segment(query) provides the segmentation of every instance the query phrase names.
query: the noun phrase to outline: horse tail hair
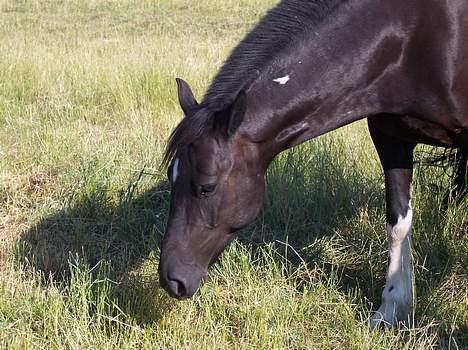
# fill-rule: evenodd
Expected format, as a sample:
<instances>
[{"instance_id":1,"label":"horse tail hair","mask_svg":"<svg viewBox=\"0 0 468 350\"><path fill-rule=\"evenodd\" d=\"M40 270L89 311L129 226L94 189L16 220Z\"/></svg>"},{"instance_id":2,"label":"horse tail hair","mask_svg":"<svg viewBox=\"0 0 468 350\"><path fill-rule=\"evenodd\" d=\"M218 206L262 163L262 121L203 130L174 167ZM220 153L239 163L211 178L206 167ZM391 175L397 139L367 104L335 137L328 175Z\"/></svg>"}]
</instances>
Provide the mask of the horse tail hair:
<instances>
[{"instance_id":1,"label":"horse tail hair","mask_svg":"<svg viewBox=\"0 0 468 350\"><path fill-rule=\"evenodd\" d=\"M468 195L468 153L461 150L458 150L459 155L456 161L454 171L454 184L456 188L457 193L454 195L458 196L458 192L461 199Z\"/></svg>"},{"instance_id":2,"label":"horse tail hair","mask_svg":"<svg viewBox=\"0 0 468 350\"><path fill-rule=\"evenodd\" d=\"M447 207L449 202L454 200L459 204L468 194L468 152L464 151L465 150L454 148L456 149L445 149L441 152L439 148L434 150L435 151L423 152L417 161L415 162L425 166L435 166L441 168L443 168L450 178L451 186L448 190L444 200L444 206Z\"/></svg>"}]
</instances>

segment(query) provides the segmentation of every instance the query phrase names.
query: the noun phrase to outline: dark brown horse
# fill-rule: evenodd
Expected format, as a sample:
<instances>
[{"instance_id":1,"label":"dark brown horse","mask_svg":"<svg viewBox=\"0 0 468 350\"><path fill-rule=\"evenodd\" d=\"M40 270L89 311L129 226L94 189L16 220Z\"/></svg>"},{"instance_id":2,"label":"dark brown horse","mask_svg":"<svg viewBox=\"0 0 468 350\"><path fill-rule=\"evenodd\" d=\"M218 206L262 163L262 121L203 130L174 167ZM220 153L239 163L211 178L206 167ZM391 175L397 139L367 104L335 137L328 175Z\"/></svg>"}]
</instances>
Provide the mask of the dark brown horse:
<instances>
[{"instance_id":1,"label":"dark brown horse","mask_svg":"<svg viewBox=\"0 0 468 350\"><path fill-rule=\"evenodd\" d=\"M168 176L172 186L170 214L162 247L159 271L162 284L169 293L178 298L187 298L195 293L210 264L214 262L234 236L235 232L253 221L261 208L265 189L264 175L272 159L284 150L365 117L385 173L389 251L389 265L381 306L371 320L373 325L383 322L389 326L408 319L413 305L411 250L412 211L410 191L413 165L413 150L417 142L460 149L465 155L468 151L468 7L467 0L284 0L263 19L236 48L216 77L201 103L197 102L187 84L178 79L179 99L185 117L173 133L167 149Z\"/></svg>"}]
</instances>

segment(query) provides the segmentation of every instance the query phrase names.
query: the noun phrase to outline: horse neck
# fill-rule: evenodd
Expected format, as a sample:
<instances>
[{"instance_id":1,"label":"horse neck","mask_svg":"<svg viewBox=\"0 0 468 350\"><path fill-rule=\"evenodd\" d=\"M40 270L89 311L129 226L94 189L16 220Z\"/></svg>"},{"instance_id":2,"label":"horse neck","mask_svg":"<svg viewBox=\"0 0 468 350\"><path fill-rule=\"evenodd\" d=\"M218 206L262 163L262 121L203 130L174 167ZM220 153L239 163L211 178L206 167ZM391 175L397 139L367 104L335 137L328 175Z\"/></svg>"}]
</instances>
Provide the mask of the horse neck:
<instances>
[{"instance_id":1,"label":"horse neck","mask_svg":"<svg viewBox=\"0 0 468 350\"><path fill-rule=\"evenodd\" d=\"M391 10L394 5L387 5L382 1L352 1L343 6L313 32L308 35L308 39L300 42L292 49L276 57L247 91L248 99L247 114L241 130L245 136L256 142L264 143L272 158L281 151L367 116L383 112L398 113L405 107L394 102L402 100L395 95L395 85L401 72L404 43L407 38L403 30L404 25L394 26L391 21Z\"/></svg>"}]
</instances>

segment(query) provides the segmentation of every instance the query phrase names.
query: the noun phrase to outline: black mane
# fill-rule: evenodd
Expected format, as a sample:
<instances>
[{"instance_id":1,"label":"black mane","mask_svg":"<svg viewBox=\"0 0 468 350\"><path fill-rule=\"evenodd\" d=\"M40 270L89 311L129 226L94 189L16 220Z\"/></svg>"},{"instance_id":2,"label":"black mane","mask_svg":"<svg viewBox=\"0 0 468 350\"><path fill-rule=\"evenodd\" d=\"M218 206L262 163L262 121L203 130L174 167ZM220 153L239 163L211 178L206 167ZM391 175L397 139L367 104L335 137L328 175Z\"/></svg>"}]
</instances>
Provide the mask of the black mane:
<instances>
[{"instance_id":1,"label":"black mane","mask_svg":"<svg viewBox=\"0 0 468 350\"><path fill-rule=\"evenodd\" d=\"M168 164L180 148L184 148L200 136L209 126L216 112L222 111L231 105L241 90L246 90L277 55L296 43L297 39L301 37L318 24L335 9L346 0L283 0L264 17L259 23L235 48L214 79L203 100L193 116L183 119L171 136L164 157L164 163Z\"/></svg>"}]
</instances>

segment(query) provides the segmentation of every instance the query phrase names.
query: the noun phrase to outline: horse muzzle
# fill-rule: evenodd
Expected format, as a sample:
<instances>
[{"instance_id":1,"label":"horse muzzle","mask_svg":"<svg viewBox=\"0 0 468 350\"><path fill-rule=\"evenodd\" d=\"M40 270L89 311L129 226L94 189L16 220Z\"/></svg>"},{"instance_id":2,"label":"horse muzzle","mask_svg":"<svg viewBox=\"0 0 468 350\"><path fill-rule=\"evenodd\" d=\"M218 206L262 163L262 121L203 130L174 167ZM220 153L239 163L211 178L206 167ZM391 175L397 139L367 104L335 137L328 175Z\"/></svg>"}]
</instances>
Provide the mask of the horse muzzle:
<instances>
[{"instance_id":1,"label":"horse muzzle","mask_svg":"<svg viewBox=\"0 0 468 350\"><path fill-rule=\"evenodd\" d=\"M195 264L188 264L183 262L174 255L170 256L161 254L161 257L159 267L160 285L167 291L169 295L180 300L189 298L193 296L199 288L200 284L206 273L206 270Z\"/></svg>"}]
</instances>

